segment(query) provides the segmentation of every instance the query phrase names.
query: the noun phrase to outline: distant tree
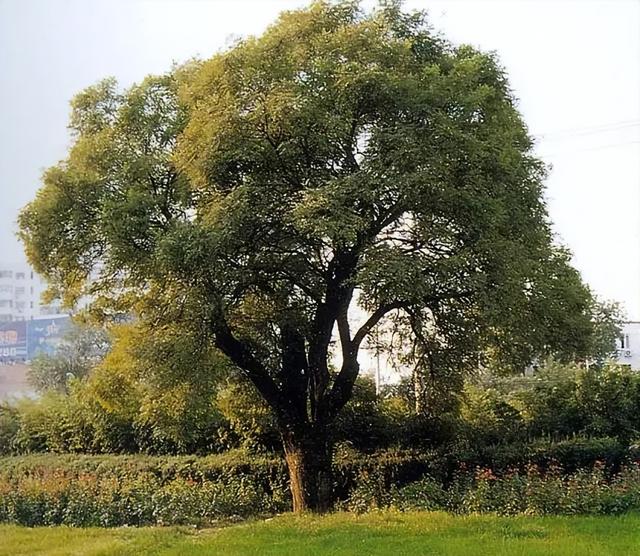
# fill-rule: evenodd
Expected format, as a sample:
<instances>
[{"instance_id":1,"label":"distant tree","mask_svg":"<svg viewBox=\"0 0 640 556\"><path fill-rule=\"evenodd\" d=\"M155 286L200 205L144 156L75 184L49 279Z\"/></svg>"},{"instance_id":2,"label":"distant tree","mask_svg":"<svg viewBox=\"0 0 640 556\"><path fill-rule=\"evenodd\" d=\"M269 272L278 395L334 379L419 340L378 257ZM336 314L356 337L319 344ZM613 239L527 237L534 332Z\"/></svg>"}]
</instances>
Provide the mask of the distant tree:
<instances>
[{"instance_id":1,"label":"distant tree","mask_svg":"<svg viewBox=\"0 0 640 556\"><path fill-rule=\"evenodd\" d=\"M71 305L81 294L94 296L93 310L107 316L130 311L151 327L170 324L197 332L203 343L215 347L251 381L273 412L288 462L294 511L328 509L332 496L330 427L351 396L360 367L357 355L375 325L393 319L413 343L448 354L458 373L472 365L489 345L498 353L516 352L523 359L540 346L564 340L564 349L581 352L592 329L589 313L590 296L563 250L554 247L543 197L544 165L532 155L532 145L505 76L495 57L466 46L454 47L430 31L421 14L405 15L394 1L366 14L353 2L316 2L306 9L285 13L261 37L244 40L204 63L177 68L170 75L149 78L122 94L109 79L87 90L74 99L71 124L75 140L66 160L45 172L42 190L20 216L21 234L31 263L52 282L52 291ZM356 304L367 314L357 329L350 318ZM337 369L330 364L334 331L339 339Z\"/></svg>"},{"instance_id":2,"label":"distant tree","mask_svg":"<svg viewBox=\"0 0 640 556\"><path fill-rule=\"evenodd\" d=\"M86 405L92 408L95 415L109 417L108 423L117 422L126 424L123 430L131 433L131 443L146 451L181 453L216 449L212 430L222 419L214 403L223 378L228 376L225 361L217 350L208 343L204 343L189 329L175 325L148 327L141 321L112 327L113 345L109 352L87 380L76 392Z\"/></svg>"},{"instance_id":3,"label":"distant tree","mask_svg":"<svg viewBox=\"0 0 640 556\"><path fill-rule=\"evenodd\" d=\"M606 360L615 356L616 352L616 340L620 337L624 320L624 313L618 303L594 299L591 311L594 330L590 337L591 342L585 358L589 362L602 366Z\"/></svg>"},{"instance_id":4,"label":"distant tree","mask_svg":"<svg viewBox=\"0 0 640 556\"><path fill-rule=\"evenodd\" d=\"M108 351L110 344L109 336L104 329L85 325L74 325L64 336L60 345L54 354L38 354L31 363L28 373L28 381L34 389L41 393L51 390L67 392L70 381L74 379L81 379L87 376L94 366L98 364Z\"/></svg>"}]
</instances>

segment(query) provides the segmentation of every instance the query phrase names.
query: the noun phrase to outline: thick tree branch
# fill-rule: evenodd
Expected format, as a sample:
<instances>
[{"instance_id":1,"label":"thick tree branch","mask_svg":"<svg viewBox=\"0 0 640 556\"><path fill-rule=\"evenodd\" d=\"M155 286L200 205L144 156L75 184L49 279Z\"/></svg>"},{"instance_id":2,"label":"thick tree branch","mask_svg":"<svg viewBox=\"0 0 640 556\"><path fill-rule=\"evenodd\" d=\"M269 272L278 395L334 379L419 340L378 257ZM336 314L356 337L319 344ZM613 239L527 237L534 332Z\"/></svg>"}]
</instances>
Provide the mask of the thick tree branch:
<instances>
[{"instance_id":1,"label":"thick tree branch","mask_svg":"<svg viewBox=\"0 0 640 556\"><path fill-rule=\"evenodd\" d=\"M396 300L396 302L384 304L379 307L375 310L358 330L354 336L352 342L355 350L359 349L361 343L377 323L389 312L395 309L397 309L403 306L402 302Z\"/></svg>"},{"instance_id":2,"label":"thick tree branch","mask_svg":"<svg viewBox=\"0 0 640 556\"><path fill-rule=\"evenodd\" d=\"M360 344L375 325L389 312L402 306L402 302L397 302L385 304L376 309L355 334L352 340L347 338L348 332L348 328L344 330L345 339L343 342L341 332L341 337L343 361L342 366L334 381L329 397L327 415L329 419L334 418L350 398L355 381L359 373L359 368L358 355Z\"/></svg>"},{"instance_id":3,"label":"thick tree branch","mask_svg":"<svg viewBox=\"0 0 640 556\"><path fill-rule=\"evenodd\" d=\"M309 343L309 355L312 419L321 421L325 419L327 407L324 401L325 395L330 379L327 360L328 356L329 346L335 323L339 320L339 329L343 335L346 331L346 347L350 344L348 329L345 325L346 314L353 294L353 287L350 283L357 265L358 257L350 250L337 252L329 265L325 294L325 301L318 306L313 324L312 333Z\"/></svg>"},{"instance_id":4,"label":"thick tree branch","mask_svg":"<svg viewBox=\"0 0 640 556\"><path fill-rule=\"evenodd\" d=\"M282 394L264 366L252 353L247 344L236 338L226 323L222 319L218 319L214 325L215 344L236 366L240 368L253 383L267 402L274 410L278 419L282 420L285 416L290 417L290 411L284 402Z\"/></svg>"},{"instance_id":5,"label":"thick tree branch","mask_svg":"<svg viewBox=\"0 0 640 556\"><path fill-rule=\"evenodd\" d=\"M296 328L285 322L280 327L280 337L282 357L280 373L280 378L284 398L298 417L300 422L308 421L307 410L307 392L309 377L307 357L305 347L305 338Z\"/></svg>"},{"instance_id":6,"label":"thick tree branch","mask_svg":"<svg viewBox=\"0 0 640 556\"><path fill-rule=\"evenodd\" d=\"M348 320L348 316L346 311L339 313L337 320L338 329L343 359L348 356L351 352L353 347L350 331L350 326Z\"/></svg>"}]
</instances>

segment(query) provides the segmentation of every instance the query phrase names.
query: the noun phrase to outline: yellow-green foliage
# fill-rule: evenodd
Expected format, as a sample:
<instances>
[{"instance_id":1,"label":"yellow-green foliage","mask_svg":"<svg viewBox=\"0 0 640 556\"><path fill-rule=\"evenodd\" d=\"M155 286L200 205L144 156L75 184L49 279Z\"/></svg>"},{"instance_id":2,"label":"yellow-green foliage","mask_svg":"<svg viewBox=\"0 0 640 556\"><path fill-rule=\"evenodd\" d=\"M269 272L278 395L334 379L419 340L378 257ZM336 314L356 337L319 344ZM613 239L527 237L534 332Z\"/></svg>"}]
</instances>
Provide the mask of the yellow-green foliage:
<instances>
[{"instance_id":1,"label":"yellow-green foliage","mask_svg":"<svg viewBox=\"0 0 640 556\"><path fill-rule=\"evenodd\" d=\"M229 424L231 428L242 440L247 447L254 447L261 445L277 443L278 435L273 413L251 384L246 381L235 380L228 382L218 390L215 402L217 408Z\"/></svg>"}]
</instances>

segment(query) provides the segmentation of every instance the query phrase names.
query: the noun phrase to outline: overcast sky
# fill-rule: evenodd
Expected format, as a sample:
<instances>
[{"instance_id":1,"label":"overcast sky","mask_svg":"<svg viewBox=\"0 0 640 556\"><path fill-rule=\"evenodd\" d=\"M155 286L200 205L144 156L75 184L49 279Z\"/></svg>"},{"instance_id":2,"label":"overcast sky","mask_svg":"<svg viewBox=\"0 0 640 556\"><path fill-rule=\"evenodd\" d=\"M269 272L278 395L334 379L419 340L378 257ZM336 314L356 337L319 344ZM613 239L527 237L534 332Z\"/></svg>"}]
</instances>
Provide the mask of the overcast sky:
<instances>
[{"instance_id":1,"label":"overcast sky","mask_svg":"<svg viewBox=\"0 0 640 556\"><path fill-rule=\"evenodd\" d=\"M622 301L630 318L640 320L640 0L493 0L406 1L406 9L427 9L433 26L451 40L497 51L507 71L529 129L538 139L538 154L553 167L547 185L548 207L559 239L574 252L574 263L590 286L602 297ZM0 261L21 261L22 251L14 236L17 211L35 195L42 170L64 157L68 142L66 126L71 96L105 76L115 76L124 87L142 79L146 74L165 72L172 64L196 56L205 58L229 44L231 38L259 33L283 10L307 4L296 0L0 0Z\"/></svg>"}]
</instances>

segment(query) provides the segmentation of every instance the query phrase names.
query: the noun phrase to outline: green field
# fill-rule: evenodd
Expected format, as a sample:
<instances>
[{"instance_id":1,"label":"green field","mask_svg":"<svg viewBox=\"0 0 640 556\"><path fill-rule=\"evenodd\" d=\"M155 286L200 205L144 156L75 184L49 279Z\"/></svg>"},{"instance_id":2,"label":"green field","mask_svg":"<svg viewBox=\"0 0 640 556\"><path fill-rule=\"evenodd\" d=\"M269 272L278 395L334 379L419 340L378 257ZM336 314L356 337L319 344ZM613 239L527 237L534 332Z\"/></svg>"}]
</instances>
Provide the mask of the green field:
<instances>
[{"instance_id":1,"label":"green field","mask_svg":"<svg viewBox=\"0 0 640 556\"><path fill-rule=\"evenodd\" d=\"M441 513L386 513L362 515L336 514L320 517L281 516L267 521L247 523L197 531L186 528L160 528L76 529L64 527L32 528L5 525L0 527L0 554L13 556L24 555L218 555L361 555L426 556L488 555L575 556L640 555L640 514L617 517L515 517L475 516L457 517Z\"/></svg>"}]
</instances>

